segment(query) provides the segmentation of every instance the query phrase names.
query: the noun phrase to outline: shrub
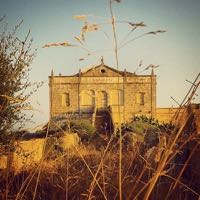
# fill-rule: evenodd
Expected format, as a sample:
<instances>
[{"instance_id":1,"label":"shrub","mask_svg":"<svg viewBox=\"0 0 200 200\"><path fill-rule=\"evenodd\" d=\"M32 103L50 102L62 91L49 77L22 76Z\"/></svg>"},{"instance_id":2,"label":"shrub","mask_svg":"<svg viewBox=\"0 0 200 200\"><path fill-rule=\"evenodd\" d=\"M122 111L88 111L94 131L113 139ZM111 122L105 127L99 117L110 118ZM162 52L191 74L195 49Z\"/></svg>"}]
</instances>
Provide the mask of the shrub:
<instances>
[{"instance_id":1,"label":"shrub","mask_svg":"<svg viewBox=\"0 0 200 200\"><path fill-rule=\"evenodd\" d=\"M35 51L31 47L32 43L32 39L30 39L30 30L27 34L25 38L21 38L17 36L17 32L21 24L15 26L13 31L8 31L7 26L3 21L4 17L0 19L1 28L0 29L0 143L7 143L12 139L15 132L12 131L14 126L23 127L29 119L28 118L23 111L32 109L28 98L43 84L41 83L36 83L34 84L30 82L29 77L30 66L33 59L35 55Z\"/></svg>"},{"instance_id":2,"label":"shrub","mask_svg":"<svg viewBox=\"0 0 200 200\"><path fill-rule=\"evenodd\" d=\"M141 116L139 117L135 117L133 121L129 123L125 124L122 124L122 133L126 136L124 137L125 141L127 139L126 143L129 143L130 139L127 138L132 137L133 137L132 133L133 134L134 133L134 139L141 142L144 141L147 146L154 146L157 144L158 140L158 133L160 132L159 125L158 121L153 119L154 118L148 118L145 116ZM128 133L129 135L129 136L127 135Z\"/></svg>"},{"instance_id":3,"label":"shrub","mask_svg":"<svg viewBox=\"0 0 200 200\"><path fill-rule=\"evenodd\" d=\"M144 118L138 119L137 117L137 120L135 120L129 123L123 124L122 125L122 132L130 131L133 132L144 135L146 131L149 130L154 131L159 130L159 129L158 125L153 123L145 118L145 120L142 119Z\"/></svg>"},{"instance_id":4,"label":"shrub","mask_svg":"<svg viewBox=\"0 0 200 200\"><path fill-rule=\"evenodd\" d=\"M92 125L90 121L85 119L81 119L83 120L72 120L70 123L70 127L71 131L76 132L78 133L79 137L83 140L88 140L92 138L93 137L94 137L96 130L96 128Z\"/></svg>"}]
</instances>

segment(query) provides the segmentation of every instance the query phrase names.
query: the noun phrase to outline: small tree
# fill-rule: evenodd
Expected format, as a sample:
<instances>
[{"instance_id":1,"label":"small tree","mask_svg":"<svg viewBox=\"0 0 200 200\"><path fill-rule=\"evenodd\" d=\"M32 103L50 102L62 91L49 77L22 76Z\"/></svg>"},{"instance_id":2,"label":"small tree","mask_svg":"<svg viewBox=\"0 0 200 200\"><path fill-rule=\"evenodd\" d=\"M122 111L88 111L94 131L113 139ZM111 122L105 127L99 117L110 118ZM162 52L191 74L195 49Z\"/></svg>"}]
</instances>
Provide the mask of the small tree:
<instances>
[{"instance_id":1,"label":"small tree","mask_svg":"<svg viewBox=\"0 0 200 200\"><path fill-rule=\"evenodd\" d=\"M25 109L30 109L30 104L27 100L30 95L35 91L36 87L40 87L40 84L34 84L34 86L30 83L29 78L30 65L34 57L35 53L31 48L32 43L32 39L30 39L30 29L25 38L22 40L17 37L16 33L20 26L22 22L20 24L16 25L12 31L8 31L7 25L3 25L0 31L0 142L5 142L11 135L11 131L14 125L19 123L21 127L24 121L25 123L26 117L22 111ZM4 17L0 19L1 26L3 23ZM31 88L31 90L28 89Z\"/></svg>"}]
</instances>

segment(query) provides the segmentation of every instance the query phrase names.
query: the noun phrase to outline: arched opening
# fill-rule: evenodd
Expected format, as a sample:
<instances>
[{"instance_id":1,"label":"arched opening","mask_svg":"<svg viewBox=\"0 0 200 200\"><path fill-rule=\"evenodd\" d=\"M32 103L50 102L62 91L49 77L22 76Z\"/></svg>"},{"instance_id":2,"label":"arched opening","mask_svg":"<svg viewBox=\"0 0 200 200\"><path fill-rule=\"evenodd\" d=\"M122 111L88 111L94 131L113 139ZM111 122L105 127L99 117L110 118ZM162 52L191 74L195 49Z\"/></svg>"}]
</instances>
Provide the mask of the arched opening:
<instances>
[{"instance_id":1,"label":"arched opening","mask_svg":"<svg viewBox=\"0 0 200 200\"><path fill-rule=\"evenodd\" d=\"M98 106L99 108L103 108L107 107L108 102L107 97L107 93L105 91L101 91L100 93L99 91L98 98Z\"/></svg>"},{"instance_id":2,"label":"arched opening","mask_svg":"<svg viewBox=\"0 0 200 200\"><path fill-rule=\"evenodd\" d=\"M92 90L84 90L83 92L82 90L81 97L81 106L94 106L95 104L95 92Z\"/></svg>"}]
</instances>

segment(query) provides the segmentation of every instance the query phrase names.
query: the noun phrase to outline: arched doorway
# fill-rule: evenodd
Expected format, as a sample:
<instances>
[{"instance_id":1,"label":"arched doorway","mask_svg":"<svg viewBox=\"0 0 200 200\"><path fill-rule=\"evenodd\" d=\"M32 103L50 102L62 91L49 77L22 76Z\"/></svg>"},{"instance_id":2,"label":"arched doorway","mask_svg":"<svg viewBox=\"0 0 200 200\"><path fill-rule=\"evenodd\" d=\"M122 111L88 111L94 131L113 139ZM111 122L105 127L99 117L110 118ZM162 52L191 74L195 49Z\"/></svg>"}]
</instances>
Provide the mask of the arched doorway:
<instances>
[{"instance_id":1,"label":"arched doorway","mask_svg":"<svg viewBox=\"0 0 200 200\"><path fill-rule=\"evenodd\" d=\"M99 133L107 134L108 133L112 133L113 128L112 119L109 112L108 107L108 95L105 91L101 91L99 92L98 93L97 104L98 106L96 114L95 123L96 128Z\"/></svg>"},{"instance_id":2,"label":"arched doorway","mask_svg":"<svg viewBox=\"0 0 200 200\"><path fill-rule=\"evenodd\" d=\"M98 107L101 108L106 108L108 103L107 97L107 93L105 91L101 91L100 93L99 91L98 98Z\"/></svg>"}]
</instances>

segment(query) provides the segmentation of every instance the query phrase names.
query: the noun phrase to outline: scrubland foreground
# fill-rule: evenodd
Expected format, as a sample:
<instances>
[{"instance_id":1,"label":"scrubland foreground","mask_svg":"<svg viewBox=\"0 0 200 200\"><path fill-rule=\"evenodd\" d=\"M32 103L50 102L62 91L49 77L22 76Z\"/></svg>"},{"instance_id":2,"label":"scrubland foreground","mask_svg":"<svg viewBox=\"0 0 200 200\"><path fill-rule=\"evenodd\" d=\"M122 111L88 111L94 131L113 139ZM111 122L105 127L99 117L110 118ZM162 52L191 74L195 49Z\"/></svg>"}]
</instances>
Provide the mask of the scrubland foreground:
<instances>
[{"instance_id":1,"label":"scrubland foreground","mask_svg":"<svg viewBox=\"0 0 200 200\"><path fill-rule=\"evenodd\" d=\"M21 199L25 200L34 199L100 199L119 199L119 136L117 130L112 134L107 132L97 133L87 138L83 134L78 137L81 141L72 142L70 147L58 141L67 134L66 129L61 131L56 132L55 136L47 137L44 139L43 151L43 155L39 162L26 164L19 170L15 170L11 164L7 164L7 168L1 170L0 177L0 199ZM144 118L138 118L131 124L122 126L121 131L123 136L122 145L122 165L121 172L122 178L121 182L122 194L122 199L152 199L156 200L169 199L179 200L186 199L199 199L200 189L200 165L198 159L200 151L198 123L199 124L198 110L187 111L187 113L181 121L181 126L178 128L167 125L157 125L155 121ZM147 194L151 185L154 187L147 198ZM46 132L52 129L47 125ZM153 182L157 175L157 181ZM93 131L91 128L87 130ZM29 155L24 155L25 158Z\"/></svg>"}]
</instances>

